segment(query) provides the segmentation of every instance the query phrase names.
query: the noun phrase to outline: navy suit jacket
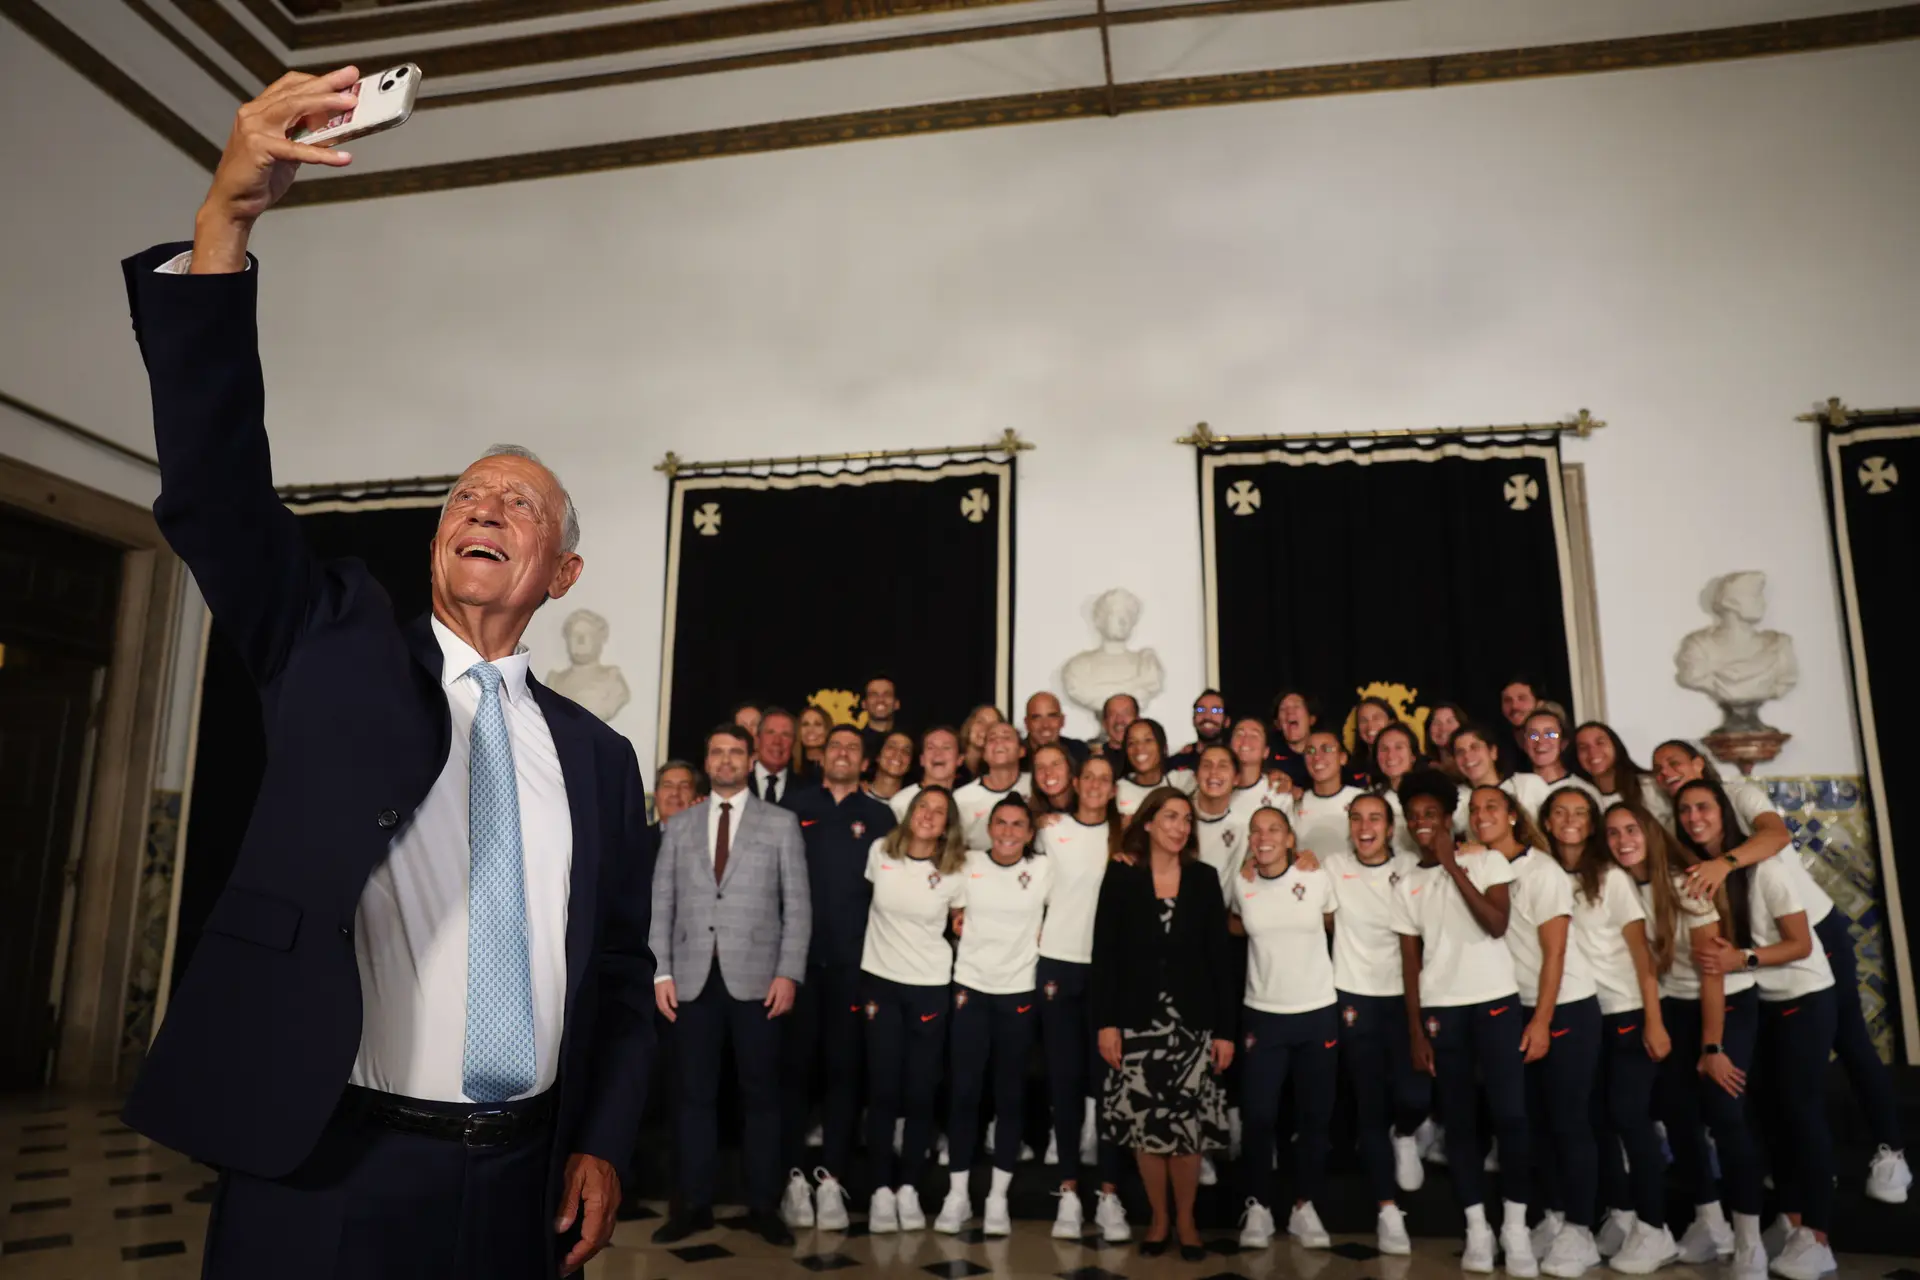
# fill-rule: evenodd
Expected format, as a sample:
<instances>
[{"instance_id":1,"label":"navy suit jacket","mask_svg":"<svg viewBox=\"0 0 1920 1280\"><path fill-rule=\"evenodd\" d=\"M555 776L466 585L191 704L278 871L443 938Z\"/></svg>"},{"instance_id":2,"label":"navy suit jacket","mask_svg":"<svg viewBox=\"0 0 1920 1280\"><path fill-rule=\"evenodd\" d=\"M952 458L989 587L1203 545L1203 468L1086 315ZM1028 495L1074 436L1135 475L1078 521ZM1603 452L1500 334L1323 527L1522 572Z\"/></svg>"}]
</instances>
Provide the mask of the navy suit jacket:
<instances>
[{"instance_id":1,"label":"navy suit jacket","mask_svg":"<svg viewBox=\"0 0 1920 1280\"><path fill-rule=\"evenodd\" d=\"M267 742L264 777L232 875L215 905L126 1106L127 1123L161 1143L215 1166L275 1179L293 1172L312 1154L346 1087L361 1039L362 1003L353 936L357 904L369 876L422 803L448 758L452 722L441 682L442 654L424 617L403 626L385 592L358 560L320 561L273 489L255 319L258 271L208 276L159 275L154 269L188 244L161 245L123 263L135 330L149 375L163 487L153 509L167 540L190 568L212 612L235 643L260 692ZM633 1152L654 1044L649 884L655 842L631 744L573 702L529 680L554 742L567 793L573 839L551 1196L565 1156L578 1151L608 1160L624 1176Z\"/></svg>"}]
</instances>

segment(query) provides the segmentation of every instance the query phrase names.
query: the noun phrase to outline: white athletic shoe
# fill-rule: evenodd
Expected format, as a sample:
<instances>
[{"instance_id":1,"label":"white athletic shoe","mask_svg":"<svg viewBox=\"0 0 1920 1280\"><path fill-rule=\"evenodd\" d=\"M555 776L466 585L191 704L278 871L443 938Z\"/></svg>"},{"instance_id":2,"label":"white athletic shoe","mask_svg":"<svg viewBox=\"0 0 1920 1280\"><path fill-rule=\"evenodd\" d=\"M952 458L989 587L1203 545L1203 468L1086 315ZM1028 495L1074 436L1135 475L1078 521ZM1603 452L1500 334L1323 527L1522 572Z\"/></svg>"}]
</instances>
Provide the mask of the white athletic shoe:
<instances>
[{"instance_id":1,"label":"white athletic shoe","mask_svg":"<svg viewBox=\"0 0 1920 1280\"><path fill-rule=\"evenodd\" d=\"M983 1220L983 1233L988 1236L1006 1236L1011 1234L1012 1226L1007 1198L1003 1196L994 1196L990 1194L985 1201Z\"/></svg>"},{"instance_id":2,"label":"white athletic shoe","mask_svg":"<svg viewBox=\"0 0 1920 1280\"><path fill-rule=\"evenodd\" d=\"M790 1177L779 1207L779 1217L789 1228L802 1229L813 1227L815 1219L811 1187L802 1171L796 1168L790 1171Z\"/></svg>"},{"instance_id":3,"label":"white athletic shoe","mask_svg":"<svg viewBox=\"0 0 1920 1280\"><path fill-rule=\"evenodd\" d=\"M1509 1227L1503 1227L1499 1233L1503 1269L1511 1276L1524 1279L1539 1276L1539 1266L1532 1249L1528 1229L1522 1223Z\"/></svg>"},{"instance_id":4,"label":"white athletic shoe","mask_svg":"<svg viewBox=\"0 0 1920 1280\"><path fill-rule=\"evenodd\" d=\"M815 1123L809 1131L805 1139L805 1146L809 1148L822 1147L824 1140L823 1126Z\"/></svg>"},{"instance_id":5,"label":"white athletic shoe","mask_svg":"<svg viewBox=\"0 0 1920 1280\"><path fill-rule=\"evenodd\" d=\"M1253 1198L1248 1198L1242 1217L1242 1228L1238 1244L1245 1249L1263 1249L1270 1245L1275 1234L1275 1224L1270 1210Z\"/></svg>"},{"instance_id":6,"label":"white athletic shoe","mask_svg":"<svg viewBox=\"0 0 1920 1280\"><path fill-rule=\"evenodd\" d=\"M1774 1220L1762 1233L1762 1244L1769 1258L1778 1257L1784 1250L1788 1241L1795 1229L1789 1218L1782 1212Z\"/></svg>"},{"instance_id":7,"label":"white athletic shoe","mask_svg":"<svg viewBox=\"0 0 1920 1280\"><path fill-rule=\"evenodd\" d=\"M1668 1227L1655 1228L1644 1222L1637 1222L1634 1230L1627 1243L1609 1262L1614 1271L1631 1275L1647 1275L1676 1260L1680 1252Z\"/></svg>"},{"instance_id":8,"label":"white athletic shoe","mask_svg":"<svg viewBox=\"0 0 1920 1280\"><path fill-rule=\"evenodd\" d=\"M1589 1269L1602 1263L1590 1231L1586 1228L1569 1223L1561 1228L1543 1255L1539 1255L1541 1272L1545 1275L1568 1280L1582 1275Z\"/></svg>"},{"instance_id":9,"label":"white athletic shoe","mask_svg":"<svg viewBox=\"0 0 1920 1280\"><path fill-rule=\"evenodd\" d=\"M1637 1217L1631 1210L1611 1209L1607 1212L1605 1220L1596 1235L1596 1244L1602 1258L1610 1258L1624 1248L1637 1222Z\"/></svg>"},{"instance_id":10,"label":"white athletic shoe","mask_svg":"<svg viewBox=\"0 0 1920 1280\"><path fill-rule=\"evenodd\" d=\"M1036 1158L1036 1152L1029 1143L1021 1142L1017 1158L1017 1163L1032 1163Z\"/></svg>"},{"instance_id":11,"label":"white athletic shoe","mask_svg":"<svg viewBox=\"0 0 1920 1280\"><path fill-rule=\"evenodd\" d=\"M1469 1272L1490 1273L1495 1270L1495 1236L1491 1227L1469 1226L1461 1262L1462 1269Z\"/></svg>"},{"instance_id":12,"label":"white athletic shoe","mask_svg":"<svg viewBox=\"0 0 1920 1280\"><path fill-rule=\"evenodd\" d=\"M948 1167L950 1158L948 1139L945 1134L940 1134L936 1140L936 1156L938 1165L943 1168ZM989 1142L989 1151L992 1144Z\"/></svg>"},{"instance_id":13,"label":"white athletic shoe","mask_svg":"<svg viewBox=\"0 0 1920 1280\"><path fill-rule=\"evenodd\" d=\"M1129 1242L1131 1236L1130 1227L1126 1217L1124 1206L1116 1194L1104 1191L1099 1194L1096 1206L1095 1221L1104 1242L1112 1244Z\"/></svg>"},{"instance_id":14,"label":"white athletic shoe","mask_svg":"<svg viewBox=\"0 0 1920 1280\"><path fill-rule=\"evenodd\" d=\"M1483 1161L1483 1171L1487 1173L1498 1173L1500 1169L1499 1147L1497 1139L1490 1144L1488 1152Z\"/></svg>"},{"instance_id":15,"label":"white athletic shoe","mask_svg":"<svg viewBox=\"0 0 1920 1280\"><path fill-rule=\"evenodd\" d=\"M1530 1236L1531 1244L1536 1257L1543 1260L1566 1225L1564 1214L1559 1211L1547 1210L1537 1225L1532 1230Z\"/></svg>"},{"instance_id":16,"label":"white athletic shoe","mask_svg":"<svg viewBox=\"0 0 1920 1280\"><path fill-rule=\"evenodd\" d=\"M1764 1248L1757 1239L1750 1242L1736 1239L1730 1274L1731 1280L1767 1280L1769 1263Z\"/></svg>"},{"instance_id":17,"label":"white athletic shoe","mask_svg":"<svg viewBox=\"0 0 1920 1280\"><path fill-rule=\"evenodd\" d=\"M926 1229L927 1221L916 1188L910 1185L897 1189L897 1219L899 1229L903 1231L917 1231Z\"/></svg>"},{"instance_id":18,"label":"white athletic shoe","mask_svg":"<svg viewBox=\"0 0 1920 1280\"><path fill-rule=\"evenodd\" d=\"M1097 1107L1092 1099L1087 1099L1085 1106L1080 1137L1080 1162L1083 1168L1093 1168L1098 1162L1098 1142Z\"/></svg>"},{"instance_id":19,"label":"white athletic shoe","mask_svg":"<svg viewBox=\"0 0 1920 1280\"><path fill-rule=\"evenodd\" d=\"M1198 1179L1199 1185L1211 1187L1218 1183L1218 1173L1210 1156L1202 1155Z\"/></svg>"},{"instance_id":20,"label":"white athletic shoe","mask_svg":"<svg viewBox=\"0 0 1920 1280\"><path fill-rule=\"evenodd\" d=\"M815 1169L815 1224L823 1231L844 1231L849 1227L850 1221L844 1188L826 1169Z\"/></svg>"},{"instance_id":21,"label":"white athletic shoe","mask_svg":"<svg viewBox=\"0 0 1920 1280\"><path fill-rule=\"evenodd\" d=\"M1403 1136L1390 1132L1390 1141L1393 1154L1395 1182L1402 1191L1410 1193L1420 1190L1424 1183L1424 1170L1417 1136Z\"/></svg>"},{"instance_id":22,"label":"white athletic shoe","mask_svg":"<svg viewBox=\"0 0 1920 1280\"><path fill-rule=\"evenodd\" d=\"M1331 1247L1331 1238L1311 1202L1295 1205L1290 1214L1287 1233L1304 1248L1322 1249Z\"/></svg>"},{"instance_id":23,"label":"white athletic shoe","mask_svg":"<svg viewBox=\"0 0 1920 1280\"><path fill-rule=\"evenodd\" d=\"M1678 1243L1678 1262L1689 1265L1706 1265L1731 1257L1734 1251L1734 1237L1732 1227L1727 1223L1719 1204L1696 1206L1696 1215Z\"/></svg>"},{"instance_id":24,"label":"white athletic shoe","mask_svg":"<svg viewBox=\"0 0 1920 1280\"><path fill-rule=\"evenodd\" d=\"M959 1234L972 1216L972 1206L967 1192L952 1188L946 1195L941 1209L933 1224L933 1230L945 1234Z\"/></svg>"},{"instance_id":25,"label":"white athletic shoe","mask_svg":"<svg viewBox=\"0 0 1920 1280\"><path fill-rule=\"evenodd\" d=\"M1057 1134L1050 1134L1043 1158L1043 1163L1049 1167L1057 1166L1059 1159L1059 1152Z\"/></svg>"},{"instance_id":26,"label":"white athletic shoe","mask_svg":"<svg viewBox=\"0 0 1920 1280\"><path fill-rule=\"evenodd\" d=\"M896 1195L893 1190L883 1187L873 1192L868 1211L868 1229L870 1234L884 1234L897 1232L900 1228Z\"/></svg>"},{"instance_id":27,"label":"white athletic shoe","mask_svg":"<svg viewBox=\"0 0 1920 1280\"><path fill-rule=\"evenodd\" d=\"M1444 1129L1430 1118L1423 1121L1416 1130L1414 1136L1422 1161L1443 1165L1446 1163L1444 1147Z\"/></svg>"},{"instance_id":28,"label":"white athletic shoe","mask_svg":"<svg viewBox=\"0 0 1920 1280\"><path fill-rule=\"evenodd\" d=\"M1781 1254L1771 1262L1770 1269L1772 1273L1790 1280L1815 1280L1837 1269L1837 1262L1829 1246L1818 1241L1812 1230L1803 1226L1794 1230Z\"/></svg>"},{"instance_id":29,"label":"white athletic shoe","mask_svg":"<svg viewBox=\"0 0 1920 1280\"><path fill-rule=\"evenodd\" d=\"M1395 1205L1390 1204L1381 1207L1378 1214L1376 1228L1376 1246L1383 1255L1399 1256L1411 1255L1411 1246L1403 1212Z\"/></svg>"},{"instance_id":30,"label":"white athletic shoe","mask_svg":"<svg viewBox=\"0 0 1920 1280\"><path fill-rule=\"evenodd\" d=\"M1881 1143L1871 1161L1865 1191L1869 1198L1888 1204L1903 1204L1907 1202L1913 1176L1903 1152L1894 1150Z\"/></svg>"},{"instance_id":31,"label":"white athletic shoe","mask_svg":"<svg viewBox=\"0 0 1920 1280\"><path fill-rule=\"evenodd\" d=\"M1084 1232L1084 1210L1077 1190L1062 1189L1054 1193L1058 1198L1059 1203L1051 1235L1053 1239L1079 1240Z\"/></svg>"}]
</instances>

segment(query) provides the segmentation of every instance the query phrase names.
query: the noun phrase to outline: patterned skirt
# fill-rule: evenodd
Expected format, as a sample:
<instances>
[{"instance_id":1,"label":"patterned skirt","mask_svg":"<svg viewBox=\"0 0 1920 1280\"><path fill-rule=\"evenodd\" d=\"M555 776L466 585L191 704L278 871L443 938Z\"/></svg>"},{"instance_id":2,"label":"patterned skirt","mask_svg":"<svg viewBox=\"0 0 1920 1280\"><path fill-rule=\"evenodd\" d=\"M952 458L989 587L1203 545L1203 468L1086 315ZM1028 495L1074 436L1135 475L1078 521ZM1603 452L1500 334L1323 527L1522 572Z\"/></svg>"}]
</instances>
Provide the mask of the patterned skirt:
<instances>
[{"instance_id":1,"label":"patterned skirt","mask_svg":"<svg viewBox=\"0 0 1920 1280\"><path fill-rule=\"evenodd\" d=\"M1182 1025L1167 994L1162 992L1153 1024L1144 1030L1123 1029L1123 1056L1121 1069L1107 1072L1102 1107L1103 1135L1119 1146L1154 1155L1189 1155L1227 1148L1227 1102L1225 1088L1211 1070L1211 1033Z\"/></svg>"}]
</instances>

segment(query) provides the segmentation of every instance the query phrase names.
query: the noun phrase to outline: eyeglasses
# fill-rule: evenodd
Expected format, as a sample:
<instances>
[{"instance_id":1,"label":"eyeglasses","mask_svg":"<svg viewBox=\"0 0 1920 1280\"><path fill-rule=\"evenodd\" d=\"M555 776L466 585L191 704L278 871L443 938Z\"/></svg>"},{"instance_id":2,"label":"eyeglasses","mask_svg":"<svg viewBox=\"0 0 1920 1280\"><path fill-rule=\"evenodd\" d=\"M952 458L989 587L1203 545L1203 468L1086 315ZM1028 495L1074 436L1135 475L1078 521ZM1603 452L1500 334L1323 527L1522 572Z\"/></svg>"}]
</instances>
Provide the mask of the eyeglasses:
<instances>
[{"instance_id":1,"label":"eyeglasses","mask_svg":"<svg viewBox=\"0 0 1920 1280\"><path fill-rule=\"evenodd\" d=\"M1341 750L1338 746L1328 744L1319 746L1309 746L1303 749L1302 755L1306 756L1321 755L1335 755Z\"/></svg>"},{"instance_id":2,"label":"eyeglasses","mask_svg":"<svg viewBox=\"0 0 1920 1280\"><path fill-rule=\"evenodd\" d=\"M1557 731L1536 731L1527 733L1528 741L1538 742L1542 741L1557 742L1561 740L1562 734Z\"/></svg>"},{"instance_id":3,"label":"eyeglasses","mask_svg":"<svg viewBox=\"0 0 1920 1280\"><path fill-rule=\"evenodd\" d=\"M1224 715L1226 710L1223 704L1213 703L1215 704L1196 704L1193 709L1193 713L1197 715L1201 714Z\"/></svg>"}]
</instances>

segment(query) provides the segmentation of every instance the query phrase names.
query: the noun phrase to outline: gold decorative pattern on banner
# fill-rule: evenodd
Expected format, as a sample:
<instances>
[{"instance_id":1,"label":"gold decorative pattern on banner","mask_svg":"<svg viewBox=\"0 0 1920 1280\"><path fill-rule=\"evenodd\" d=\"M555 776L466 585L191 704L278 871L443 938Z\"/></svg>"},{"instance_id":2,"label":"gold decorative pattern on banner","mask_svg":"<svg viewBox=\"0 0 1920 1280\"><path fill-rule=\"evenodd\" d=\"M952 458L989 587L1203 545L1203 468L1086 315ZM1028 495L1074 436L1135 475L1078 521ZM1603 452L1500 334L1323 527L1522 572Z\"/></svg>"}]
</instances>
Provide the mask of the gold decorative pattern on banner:
<instances>
[{"instance_id":1,"label":"gold decorative pattern on banner","mask_svg":"<svg viewBox=\"0 0 1920 1280\"><path fill-rule=\"evenodd\" d=\"M1350 753L1357 743L1357 721L1358 701L1373 697L1381 698L1393 707L1397 718L1413 729L1422 750L1426 750L1426 724L1431 713L1429 708L1416 705L1419 689L1395 682L1375 681L1355 688L1356 706L1349 711L1342 729L1342 740Z\"/></svg>"},{"instance_id":2,"label":"gold decorative pattern on banner","mask_svg":"<svg viewBox=\"0 0 1920 1280\"><path fill-rule=\"evenodd\" d=\"M826 712L834 725L849 725L863 730L868 722L868 715L861 706L860 695L850 690L823 688L808 696L805 703Z\"/></svg>"}]
</instances>

